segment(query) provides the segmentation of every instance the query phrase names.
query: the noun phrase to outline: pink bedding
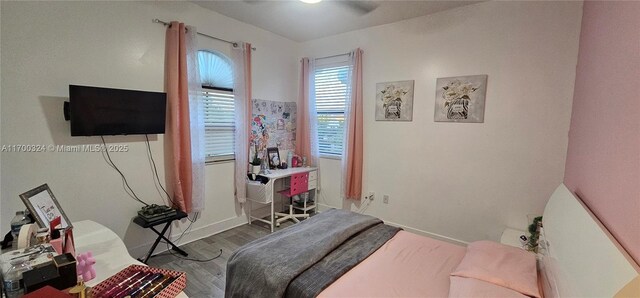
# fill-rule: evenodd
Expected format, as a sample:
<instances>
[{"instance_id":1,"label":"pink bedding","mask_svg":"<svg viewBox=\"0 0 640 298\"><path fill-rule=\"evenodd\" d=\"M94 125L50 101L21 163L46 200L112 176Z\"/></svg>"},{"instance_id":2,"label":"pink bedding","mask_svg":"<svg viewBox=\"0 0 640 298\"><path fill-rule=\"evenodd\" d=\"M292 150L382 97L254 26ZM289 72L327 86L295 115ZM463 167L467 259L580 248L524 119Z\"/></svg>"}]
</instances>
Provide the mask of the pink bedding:
<instances>
[{"instance_id":1,"label":"pink bedding","mask_svg":"<svg viewBox=\"0 0 640 298\"><path fill-rule=\"evenodd\" d=\"M488 282L519 292L532 297L540 297L537 280L536 259L534 254L525 250L495 242L489 241L477 241L468 245L466 254L456 270L451 275L456 276L471 278Z\"/></svg>"},{"instance_id":2,"label":"pink bedding","mask_svg":"<svg viewBox=\"0 0 640 298\"><path fill-rule=\"evenodd\" d=\"M451 284L448 298L467 298L471 297L478 298L493 298L497 297L504 298L525 298L529 297L516 291L488 282L472 278L455 276L451 276L450 280Z\"/></svg>"},{"instance_id":3,"label":"pink bedding","mask_svg":"<svg viewBox=\"0 0 640 298\"><path fill-rule=\"evenodd\" d=\"M370 256L345 274L321 293L317 297L448 297L450 273L458 266L467 251L465 247L409 233L410 232L401 231Z\"/></svg>"}]
</instances>

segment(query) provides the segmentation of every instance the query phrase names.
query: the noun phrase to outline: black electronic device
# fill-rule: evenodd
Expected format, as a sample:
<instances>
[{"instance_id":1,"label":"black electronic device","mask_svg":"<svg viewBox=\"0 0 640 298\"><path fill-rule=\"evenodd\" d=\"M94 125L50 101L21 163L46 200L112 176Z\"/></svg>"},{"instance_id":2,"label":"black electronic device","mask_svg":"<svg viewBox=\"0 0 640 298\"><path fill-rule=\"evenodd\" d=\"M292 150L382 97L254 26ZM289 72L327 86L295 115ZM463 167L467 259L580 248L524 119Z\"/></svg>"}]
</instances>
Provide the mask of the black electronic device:
<instances>
[{"instance_id":1,"label":"black electronic device","mask_svg":"<svg viewBox=\"0 0 640 298\"><path fill-rule=\"evenodd\" d=\"M72 253L66 253L54 257L53 261L60 275L60 278L57 283L52 286L63 289L77 285L77 273L76 260Z\"/></svg>"},{"instance_id":2,"label":"black electronic device","mask_svg":"<svg viewBox=\"0 0 640 298\"><path fill-rule=\"evenodd\" d=\"M142 134L161 134L165 132L166 112L166 93L85 86L69 85L69 103L64 106L65 119L71 120L71 136L119 135Z\"/></svg>"},{"instance_id":3,"label":"black electronic device","mask_svg":"<svg viewBox=\"0 0 640 298\"><path fill-rule=\"evenodd\" d=\"M23 280L25 291L25 293L29 293L41 288L45 286L54 284L60 277L60 275L54 263L51 261L31 270L25 271L23 274Z\"/></svg>"},{"instance_id":4,"label":"black electronic device","mask_svg":"<svg viewBox=\"0 0 640 298\"><path fill-rule=\"evenodd\" d=\"M66 254L54 256L52 261L43 264L37 265L34 269L23 272L23 281L26 294L48 285L60 290L68 288L76 285L77 281L76 261L71 253L66 253Z\"/></svg>"},{"instance_id":5,"label":"black electronic device","mask_svg":"<svg viewBox=\"0 0 640 298\"><path fill-rule=\"evenodd\" d=\"M174 209L165 205L160 205L152 204L143 207L139 212L138 210L138 216L139 216L146 221L154 221L159 219L176 215L177 211Z\"/></svg>"}]
</instances>

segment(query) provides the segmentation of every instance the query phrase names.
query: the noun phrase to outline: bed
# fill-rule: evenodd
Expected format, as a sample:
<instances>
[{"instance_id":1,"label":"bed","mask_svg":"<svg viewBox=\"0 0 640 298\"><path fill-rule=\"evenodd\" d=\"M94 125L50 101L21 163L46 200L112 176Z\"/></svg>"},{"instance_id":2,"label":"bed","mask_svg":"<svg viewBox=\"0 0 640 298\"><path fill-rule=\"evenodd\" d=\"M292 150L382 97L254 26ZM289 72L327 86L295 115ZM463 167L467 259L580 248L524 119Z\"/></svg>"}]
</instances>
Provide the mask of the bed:
<instances>
[{"instance_id":1,"label":"bed","mask_svg":"<svg viewBox=\"0 0 640 298\"><path fill-rule=\"evenodd\" d=\"M376 218L339 210L329 210L295 225L254 241L240 248L230 257L227 268L225 297L615 297L640 297L639 268L607 232L600 223L564 185L560 185L549 200L544 212L544 227L541 237L541 252L537 256L523 250L488 241L473 242L466 247L414 234L386 225Z\"/></svg>"}]
</instances>

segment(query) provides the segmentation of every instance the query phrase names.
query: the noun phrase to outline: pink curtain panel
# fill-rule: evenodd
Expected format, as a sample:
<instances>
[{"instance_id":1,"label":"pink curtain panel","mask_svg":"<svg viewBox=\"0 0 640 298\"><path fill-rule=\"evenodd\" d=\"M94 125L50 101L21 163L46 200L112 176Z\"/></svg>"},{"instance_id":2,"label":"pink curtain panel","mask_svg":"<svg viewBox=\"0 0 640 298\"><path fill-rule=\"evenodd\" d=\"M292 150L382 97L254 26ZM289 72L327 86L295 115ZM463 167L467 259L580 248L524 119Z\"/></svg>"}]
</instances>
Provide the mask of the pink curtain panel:
<instances>
[{"instance_id":1,"label":"pink curtain panel","mask_svg":"<svg viewBox=\"0 0 640 298\"><path fill-rule=\"evenodd\" d=\"M362 57L363 51L359 48L354 51L354 61L352 77L350 114L347 119L348 123L347 126L345 148L347 160L345 170L343 174L343 179L345 179L345 198L349 199L360 200L362 193L363 150L363 104L362 81Z\"/></svg>"},{"instance_id":2,"label":"pink curtain panel","mask_svg":"<svg viewBox=\"0 0 640 298\"><path fill-rule=\"evenodd\" d=\"M185 38L185 24L174 21L168 26L166 33L165 68L165 89L168 101L168 112L167 137L173 154L170 183L173 193L173 206L187 213L191 211L192 187L192 166L190 124L187 68L187 58Z\"/></svg>"},{"instance_id":3,"label":"pink curtain panel","mask_svg":"<svg viewBox=\"0 0 640 298\"><path fill-rule=\"evenodd\" d=\"M310 72L309 58L302 58L301 63L300 85L299 92L299 99L297 105L296 143L295 151L297 155L309 157L308 159L311 166L313 166L311 156L312 156L311 141L311 133L309 109L309 92Z\"/></svg>"}]
</instances>

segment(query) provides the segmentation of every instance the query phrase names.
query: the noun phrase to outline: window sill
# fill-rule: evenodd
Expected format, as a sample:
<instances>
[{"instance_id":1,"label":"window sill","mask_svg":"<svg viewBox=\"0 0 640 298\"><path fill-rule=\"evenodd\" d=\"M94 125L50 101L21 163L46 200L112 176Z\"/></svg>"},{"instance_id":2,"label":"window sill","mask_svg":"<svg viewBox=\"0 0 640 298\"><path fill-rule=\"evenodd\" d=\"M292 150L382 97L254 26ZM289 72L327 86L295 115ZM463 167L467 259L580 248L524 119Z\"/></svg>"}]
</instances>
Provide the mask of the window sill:
<instances>
[{"instance_id":1,"label":"window sill","mask_svg":"<svg viewBox=\"0 0 640 298\"><path fill-rule=\"evenodd\" d=\"M342 156L334 155L322 155L322 153L319 157L319 158L324 159L338 160L342 160Z\"/></svg>"},{"instance_id":2,"label":"window sill","mask_svg":"<svg viewBox=\"0 0 640 298\"><path fill-rule=\"evenodd\" d=\"M214 165L218 164L231 163L235 162L235 159L221 159L219 160L211 160L205 161L205 166Z\"/></svg>"}]
</instances>

